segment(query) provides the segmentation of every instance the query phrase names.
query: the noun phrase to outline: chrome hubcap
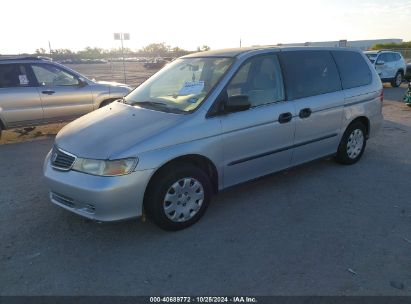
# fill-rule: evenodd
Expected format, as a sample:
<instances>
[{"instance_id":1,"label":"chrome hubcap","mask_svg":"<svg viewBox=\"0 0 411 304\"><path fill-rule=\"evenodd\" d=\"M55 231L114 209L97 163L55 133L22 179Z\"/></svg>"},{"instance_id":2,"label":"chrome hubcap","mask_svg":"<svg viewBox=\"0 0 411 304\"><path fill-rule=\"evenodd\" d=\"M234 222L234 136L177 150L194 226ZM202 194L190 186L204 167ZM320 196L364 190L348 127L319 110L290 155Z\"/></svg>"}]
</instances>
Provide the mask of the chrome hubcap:
<instances>
[{"instance_id":1,"label":"chrome hubcap","mask_svg":"<svg viewBox=\"0 0 411 304\"><path fill-rule=\"evenodd\" d=\"M364 136L362 130L358 129L354 129L356 130L353 130L348 139L347 148L347 152L348 156L352 159L354 159L361 153L364 143Z\"/></svg>"},{"instance_id":2,"label":"chrome hubcap","mask_svg":"<svg viewBox=\"0 0 411 304\"><path fill-rule=\"evenodd\" d=\"M204 199L204 189L202 185L199 181L194 178L190 177L186 177L181 179L173 184L168 190L165 195L163 205L164 211L167 217L174 222L184 222L189 220L195 216L200 209L203 203Z\"/></svg>"}]
</instances>

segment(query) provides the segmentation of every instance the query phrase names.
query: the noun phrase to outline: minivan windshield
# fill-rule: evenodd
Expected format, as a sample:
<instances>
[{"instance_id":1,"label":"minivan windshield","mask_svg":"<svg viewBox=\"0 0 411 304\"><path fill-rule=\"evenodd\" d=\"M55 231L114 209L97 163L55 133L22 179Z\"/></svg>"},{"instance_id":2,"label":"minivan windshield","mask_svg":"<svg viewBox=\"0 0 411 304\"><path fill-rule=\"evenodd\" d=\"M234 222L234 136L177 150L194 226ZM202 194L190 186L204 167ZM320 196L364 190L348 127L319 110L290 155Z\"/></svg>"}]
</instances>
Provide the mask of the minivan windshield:
<instances>
[{"instance_id":1,"label":"minivan windshield","mask_svg":"<svg viewBox=\"0 0 411 304\"><path fill-rule=\"evenodd\" d=\"M186 58L178 59L167 66L125 97L125 103L133 106L137 106L167 112L179 113L190 112L196 109L214 87L229 68L233 62L233 58L207 57L197 58Z\"/></svg>"}]
</instances>

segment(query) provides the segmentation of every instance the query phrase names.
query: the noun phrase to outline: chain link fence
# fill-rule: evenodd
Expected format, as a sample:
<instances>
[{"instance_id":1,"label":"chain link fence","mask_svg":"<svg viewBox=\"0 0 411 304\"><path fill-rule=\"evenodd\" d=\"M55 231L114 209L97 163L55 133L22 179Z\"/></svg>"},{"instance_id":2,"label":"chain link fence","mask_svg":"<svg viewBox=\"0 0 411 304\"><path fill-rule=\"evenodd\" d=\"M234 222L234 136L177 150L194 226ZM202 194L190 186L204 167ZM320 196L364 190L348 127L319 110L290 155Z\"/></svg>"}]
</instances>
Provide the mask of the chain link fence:
<instances>
[{"instance_id":1,"label":"chain link fence","mask_svg":"<svg viewBox=\"0 0 411 304\"><path fill-rule=\"evenodd\" d=\"M401 53L403 57L404 57L407 62L411 61L411 49L394 49L392 50L400 53Z\"/></svg>"}]
</instances>

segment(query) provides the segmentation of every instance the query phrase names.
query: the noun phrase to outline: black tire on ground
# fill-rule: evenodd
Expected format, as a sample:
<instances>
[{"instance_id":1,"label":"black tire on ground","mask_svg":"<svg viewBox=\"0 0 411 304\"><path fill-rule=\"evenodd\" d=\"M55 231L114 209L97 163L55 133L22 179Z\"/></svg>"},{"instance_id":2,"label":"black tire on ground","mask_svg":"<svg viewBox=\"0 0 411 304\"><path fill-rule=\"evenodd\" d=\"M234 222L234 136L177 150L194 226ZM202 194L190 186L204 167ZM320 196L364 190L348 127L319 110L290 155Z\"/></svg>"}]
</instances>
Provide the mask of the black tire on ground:
<instances>
[{"instance_id":1,"label":"black tire on ground","mask_svg":"<svg viewBox=\"0 0 411 304\"><path fill-rule=\"evenodd\" d=\"M145 196L144 206L147 217L153 221L156 225L165 230L169 230L174 231L186 228L192 225L200 219L204 214L210 202L212 194L212 188L210 180L206 173L195 165L180 163L174 166L165 168L157 175L153 179L150 183ZM180 180L185 178L193 178L199 182L202 186L204 191L204 197L203 202L195 215L188 220L180 222L174 221L168 218L164 209L165 197L171 186Z\"/></svg>"},{"instance_id":2,"label":"black tire on ground","mask_svg":"<svg viewBox=\"0 0 411 304\"><path fill-rule=\"evenodd\" d=\"M357 121L350 124L347 128L342 137L338 148L337 153L335 158L338 163L346 165L350 165L356 163L361 157L365 149L366 145L366 127L361 121ZM362 146L359 152L354 155L350 156L348 152L348 145L353 139L349 137L355 133L359 134L358 132L362 133L363 142Z\"/></svg>"},{"instance_id":3,"label":"black tire on ground","mask_svg":"<svg viewBox=\"0 0 411 304\"><path fill-rule=\"evenodd\" d=\"M395 76L394 80L391 82L391 86L394 87L399 87L401 85L403 78L403 73L400 71L398 71Z\"/></svg>"}]
</instances>

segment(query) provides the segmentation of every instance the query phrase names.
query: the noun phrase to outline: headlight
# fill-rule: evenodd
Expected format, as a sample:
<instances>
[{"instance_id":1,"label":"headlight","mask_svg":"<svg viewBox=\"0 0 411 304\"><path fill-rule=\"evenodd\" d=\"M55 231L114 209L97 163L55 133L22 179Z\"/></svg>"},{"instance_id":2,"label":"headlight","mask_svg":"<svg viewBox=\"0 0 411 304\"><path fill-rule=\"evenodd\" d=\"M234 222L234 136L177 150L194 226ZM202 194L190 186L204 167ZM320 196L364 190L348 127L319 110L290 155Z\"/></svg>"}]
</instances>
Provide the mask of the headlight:
<instances>
[{"instance_id":1,"label":"headlight","mask_svg":"<svg viewBox=\"0 0 411 304\"><path fill-rule=\"evenodd\" d=\"M72 168L72 169L77 171L82 172L89 174L103 176L115 176L128 174L135 169L138 162L138 158L131 158L115 160L99 160L89 159L77 158Z\"/></svg>"}]
</instances>

